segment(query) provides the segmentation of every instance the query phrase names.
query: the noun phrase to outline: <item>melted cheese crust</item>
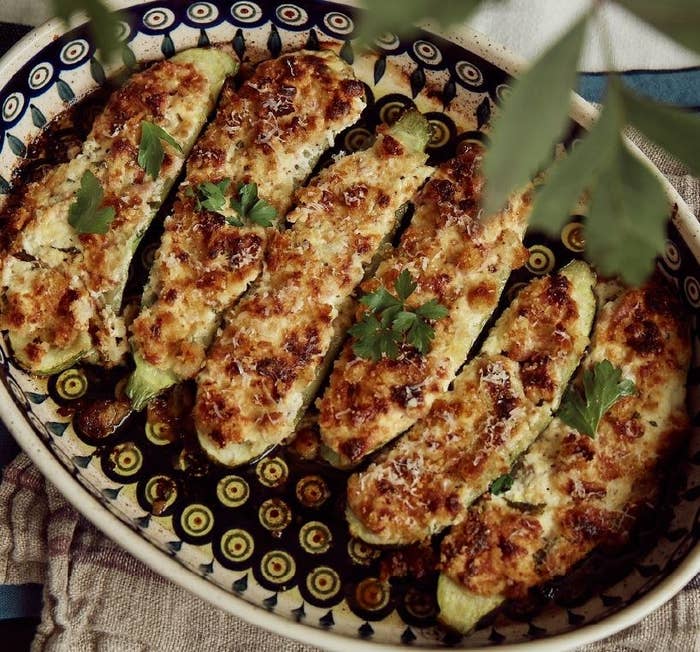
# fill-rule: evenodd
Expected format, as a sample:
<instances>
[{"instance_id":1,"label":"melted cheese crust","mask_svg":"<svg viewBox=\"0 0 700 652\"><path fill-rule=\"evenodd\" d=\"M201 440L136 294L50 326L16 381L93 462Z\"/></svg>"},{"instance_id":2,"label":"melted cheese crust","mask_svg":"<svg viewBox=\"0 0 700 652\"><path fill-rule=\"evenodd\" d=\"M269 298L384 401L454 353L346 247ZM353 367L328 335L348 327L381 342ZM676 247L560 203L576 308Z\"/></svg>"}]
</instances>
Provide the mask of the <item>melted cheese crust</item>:
<instances>
[{"instance_id":1,"label":"melted cheese crust","mask_svg":"<svg viewBox=\"0 0 700 652\"><path fill-rule=\"evenodd\" d=\"M603 307L595 331L591 352L583 366L584 370L605 359L622 369L623 377L635 381L638 394L621 399L604 416L594 439L579 433L557 418L526 453L511 489L502 495L486 497L469 511L464 521L453 529L442 544L441 565L444 573L464 589L479 596L525 596L528 588L566 572L598 544L624 539L633 525L636 506L654 501L658 491L660 473L670 452L675 449L687 432L689 424L685 403L685 382L691 351L687 317L674 289L656 281L641 289L631 290Z\"/></svg>"},{"instance_id":2,"label":"melted cheese crust","mask_svg":"<svg viewBox=\"0 0 700 652\"><path fill-rule=\"evenodd\" d=\"M398 209L411 197L430 172L423 153L411 153L382 127L373 148L344 157L322 172L297 195L297 206L287 218L294 226L283 233L274 233L265 260L265 269L254 290L239 302L208 354L206 366L198 378L198 391L194 414L200 442L210 456L226 464L240 463L291 435L298 417L315 390L330 350L348 324L345 316L353 289L358 286L382 242L396 228Z\"/></svg>"},{"instance_id":3,"label":"melted cheese crust","mask_svg":"<svg viewBox=\"0 0 700 652\"><path fill-rule=\"evenodd\" d=\"M184 155L165 143L165 158L159 177L153 181L137 163L141 120L150 121L165 129L180 144L192 143L207 116L206 103L201 100L211 93L212 82L192 62L162 61L131 77L125 86L113 94L101 115L97 118L80 154L70 162L57 166L40 182L30 184L24 197L13 216L10 228L18 232L3 265L2 284L5 289L2 307L2 326L20 335L26 346L16 354L32 369L41 370L44 357L54 348L68 349L89 332L105 365L118 363L126 351L125 326L118 314L126 268L136 244L154 214L153 205L158 205L181 167ZM106 234L80 234L68 224L68 212L86 170L93 172L104 189L104 205L115 208L115 217Z\"/></svg>"},{"instance_id":4,"label":"melted cheese crust","mask_svg":"<svg viewBox=\"0 0 700 652\"><path fill-rule=\"evenodd\" d=\"M513 460L528 447L545 426L559 403L563 389L585 349L593 313L592 274L584 263L576 263L576 269L532 281L518 296L501 317L485 342L480 355L467 365L455 381L453 390L435 401L429 414L414 426L385 457L349 479L347 488L348 514L351 533L372 543L405 544L424 539L464 517L468 505L484 492L493 479L508 471Z\"/></svg>"},{"instance_id":5,"label":"melted cheese crust","mask_svg":"<svg viewBox=\"0 0 700 652\"><path fill-rule=\"evenodd\" d=\"M206 349L211 342L223 311L234 303L260 273L267 240L273 230L253 224L239 227L228 224L223 216L212 212L195 210L195 199L187 196L185 192L203 181L217 182L228 177L232 182L226 193L226 213L234 214L227 202L241 183L257 183L259 196L274 206L281 219L290 207L294 190L307 178L319 157L332 143L338 133L356 121L365 105L363 84L355 79L351 68L332 52L311 52L301 51L259 64L251 78L236 91L230 85L224 90L215 119L198 142L187 162L187 178L180 188L173 212L166 220L164 233L143 298L144 307L132 326L131 343L135 353L148 363L181 379L194 377L204 364Z\"/></svg>"},{"instance_id":6,"label":"melted cheese crust","mask_svg":"<svg viewBox=\"0 0 700 652\"><path fill-rule=\"evenodd\" d=\"M435 337L430 351L425 357L406 345L396 360L384 358L376 362L359 357L352 351L352 341L347 342L334 367L329 386L319 402L319 424L323 442L338 458L341 466L356 464L364 456L394 438L428 413L433 403L448 387L488 318L495 308L511 270L527 262L527 251L521 244L530 202L528 193L514 196L506 209L483 224L478 217L483 178L478 171L482 157L474 150L468 150L440 167L415 199L415 215L397 247L379 267L374 278L362 284L362 292L371 292L381 285L391 289L402 270L408 269L418 286L409 300L409 306L417 306L434 297L449 310L449 315L434 323Z\"/></svg>"}]
</instances>

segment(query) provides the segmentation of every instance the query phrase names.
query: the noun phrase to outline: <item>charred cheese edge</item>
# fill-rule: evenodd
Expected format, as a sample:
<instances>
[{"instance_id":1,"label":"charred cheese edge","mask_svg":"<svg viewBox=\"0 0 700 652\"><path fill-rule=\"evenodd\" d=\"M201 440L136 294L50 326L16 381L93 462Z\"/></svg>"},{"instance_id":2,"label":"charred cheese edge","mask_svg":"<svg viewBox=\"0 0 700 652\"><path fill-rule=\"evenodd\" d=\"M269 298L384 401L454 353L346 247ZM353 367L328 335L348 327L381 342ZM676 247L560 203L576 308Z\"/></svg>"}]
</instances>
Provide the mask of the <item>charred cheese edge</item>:
<instances>
[{"instance_id":1,"label":"charred cheese edge","mask_svg":"<svg viewBox=\"0 0 700 652\"><path fill-rule=\"evenodd\" d=\"M257 183L258 194L275 208L279 219L283 219L291 204L294 190L308 177L322 153L333 144L336 135L357 120L365 105L363 84L355 79L351 67L331 51L301 51L261 63L239 89L225 88L214 120L195 147L187 163L187 176L180 188L173 212L166 220L164 233L143 296L141 313L131 326L131 344L136 366L126 391L137 411L156 394L179 381L194 377L204 364L206 352L225 310L234 304L260 272L270 229L251 223L241 226L230 225L222 214L196 210L195 199L187 192L203 182L232 181L226 192L225 214L235 215L228 202L242 183Z\"/></svg>"},{"instance_id":2,"label":"charred cheese edge","mask_svg":"<svg viewBox=\"0 0 700 652\"><path fill-rule=\"evenodd\" d=\"M25 369L40 374L53 374L89 353L108 367L121 361L126 349L126 329L119 312L130 261L141 238L173 184L220 91L225 78L238 67L231 55L219 49L185 51L132 76L126 84L111 96L103 112L96 119L78 157L53 169L42 181L29 185L14 220L23 225L10 247L2 269L2 326L8 329L14 355ZM83 175L88 169L97 177L104 191L104 205L113 207L116 215L106 234L80 234L68 222L68 214ZM164 143L165 157L159 176L154 180L137 163L142 120L153 122L167 131L182 148L183 153Z\"/></svg>"},{"instance_id":3,"label":"charred cheese edge","mask_svg":"<svg viewBox=\"0 0 700 652\"><path fill-rule=\"evenodd\" d=\"M502 494L483 498L443 541L438 596L441 620L465 634L481 617L510 597L522 597L529 588L566 572L600 543L624 541L633 524L636 507L655 502L666 459L686 435L689 424L685 401L685 383L691 352L687 318L674 289L656 281L643 288L628 291L602 308L595 329L591 350L582 369L607 359L622 370L622 377L634 380L638 394L619 400L602 419L595 438L585 436L556 418L522 458L511 489Z\"/></svg>"},{"instance_id":4,"label":"charred cheese edge","mask_svg":"<svg viewBox=\"0 0 700 652\"><path fill-rule=\"evenodd\" d=\"M396 360L385 358L375 362L354 354L351 340L347 342L331 373L328 387L319 403L319 424L325 456L334 466L345 467L356 465L364 457L405 431L428 413L435 399L445 392L497 304L511 270L527 262L527 251L522 244L530 202L530 192L514 194L505 210L486 221L481 221L479 213L483 178L480 173L481 155L473 148L441 165L415 199L415 213L399 244L380 265L374 278L363 284L363 292L375 291L380 285L390 289L403 269L410 272L418 287L409 299L409 306L418 306L431 299L436 299L449 310L449 315L434 324L435 338L428 354L422 355L411 346L404 346Z\"/></svg>"},{"instance_id":5,"label":"charred cheese edge","mask_svg":"<svg viewBox=\"0 0 700 652\"><path fill-rule=\"evenodd\" d=\"M429 414L412 428L383 459L372 464L363 472L350 477L347 490L347 517L352 534L372 544L407 544L425 539L463 518L468 506L482 494L493 480L510 469L513 460L525 450L548 424L559 404L564 390L586 347L595 309L593 272L585 263L575 260L556 274L531 281L519 294L498 320L483 345L481 351L456 378L453 390L435 401Z\"/></svg>"},{"instance_id":6,"label":"charred cheese edge","mask_svg":"<svg viewBox=\"0 0 700 652\"><path fill-rule=\"evenodd\" d=\"M199 375L194 417L200 443L211 459L230 466L242 464L289 436L312 398L349 322L352 292L360 282L383 244L397 227L399 208L408 201L430 173L423 150L428 140L428 122L416 111L407 113L392 128L380 127L372 148L343 157L324 170L297 195L297 207L286 217L293 227L281 233L273 232L265 260L265 269L253 290L234 307L222 332L209 351L205 368Z\"/></svg>"}]
</instances>

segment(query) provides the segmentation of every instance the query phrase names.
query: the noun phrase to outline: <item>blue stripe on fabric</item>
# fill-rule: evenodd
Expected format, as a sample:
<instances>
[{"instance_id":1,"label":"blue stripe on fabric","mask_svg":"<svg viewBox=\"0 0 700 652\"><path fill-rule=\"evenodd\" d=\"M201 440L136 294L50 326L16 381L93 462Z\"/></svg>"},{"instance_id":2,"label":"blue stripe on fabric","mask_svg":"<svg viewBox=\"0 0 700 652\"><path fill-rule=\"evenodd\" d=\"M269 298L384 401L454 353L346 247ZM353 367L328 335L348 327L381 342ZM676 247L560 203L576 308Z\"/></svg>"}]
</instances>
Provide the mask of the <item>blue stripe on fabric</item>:
<instances>
[{"instance_id":1,"label":"blue stripe on fabric","mask_svg":"<svg viewBox=\"0 0 700 652\"><path fill-rule=\"evenodd\" d=\"M700 67L675 70L635 70L623 72L621 76L626 85L642 94L659 101L690 108L700 109ZM608 73L581 73L579 77L578 91L585 99L595 102L602 102L608 77Z\"/></svg>"},{"instance_id":2,"label":"blue stripe on fabric","mask_svg":"<svg viewBox=\"0 0 700 652\"><path fill-rule=\"evenodd\" d=\"M40 616L42 601L42 586L39 584L33 584L15 585L4 585L0 586L0 620L6 620L20 618L35 618Z\"/></svg>"}]
</instances>

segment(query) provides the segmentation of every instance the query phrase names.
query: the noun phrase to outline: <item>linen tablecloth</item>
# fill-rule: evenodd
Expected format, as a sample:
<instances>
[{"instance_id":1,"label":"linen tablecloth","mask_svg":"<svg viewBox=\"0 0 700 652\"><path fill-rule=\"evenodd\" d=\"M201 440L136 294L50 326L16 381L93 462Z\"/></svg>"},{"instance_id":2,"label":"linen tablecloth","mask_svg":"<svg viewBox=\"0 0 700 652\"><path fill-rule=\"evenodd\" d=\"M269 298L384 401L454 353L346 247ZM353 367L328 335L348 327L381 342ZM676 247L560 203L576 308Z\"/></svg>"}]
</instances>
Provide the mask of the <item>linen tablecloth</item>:
<instances>
[{"instance_id":1,"label":"linen tablecloth","mask_svg":"<svg viewBox=\"0 0 700 652\"><path fill-rule=\"evenodd\" d=\"M6 466L0 491L0 593L0 620L35 616L43 609L35 643L35 649L192 650L225 649L236 650L308 650L313 649L268 633L216 609L161 578L109 541L74 511L42 477L23 454L16 458L18 447L0 424L0 469ZM700 110L700 69L697 57L681 50L644 27L613 11L608 17L615 39L615 65L624 72L625 82L652 97ZM486 8L470 20L472 25L525 56L535 56L588 1L569 0L564 7L558 0L515 0ZM700 650L700 577L696 577L675 599L631 629L602 643L582 648L589 652L606 650ZM700 181L689 176L662 151L637 141L691 205L697 216L700 207ZM581 67L578 92L595 102L602 97L606 76L594 33L590 37ZM0 0L0 20L37 24L48 16L47 3L40 0ZM30 27L0 22L0 55L15 43ZM637 47L644 38L645 48ZM133 597L139 596L137 609Z\"/></svg>"}]
</instances>

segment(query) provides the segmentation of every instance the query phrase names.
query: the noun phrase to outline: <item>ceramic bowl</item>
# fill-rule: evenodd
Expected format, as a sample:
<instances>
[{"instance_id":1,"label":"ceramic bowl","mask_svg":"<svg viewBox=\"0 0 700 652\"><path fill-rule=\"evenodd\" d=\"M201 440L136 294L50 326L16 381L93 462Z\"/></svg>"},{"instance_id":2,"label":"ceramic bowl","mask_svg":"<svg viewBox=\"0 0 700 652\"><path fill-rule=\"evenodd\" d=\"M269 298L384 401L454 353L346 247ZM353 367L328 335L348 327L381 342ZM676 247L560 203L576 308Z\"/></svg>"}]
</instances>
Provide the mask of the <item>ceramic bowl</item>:
<instances>
[{"instance_id":1,"label":"ceramic bowl","mask_svg":"<svg viewBox=\"0 0 700 652\"><path fill-rule=\"evenodd\" d=\"M700 433L694 430L681 481L669 489L664 527L638 554L611 559L599 556L588 563L618 570L615 583L598 588L580 582L550 589L555 598L547 604L519 605L461 640L437 626L433 579L386 585L378 580L379 551L349 538L340 507L345 477L319 466L298 464L283 447L244 469L209 468L181 471L179 443L160 438L158 430L135 418L105 441L94 442L79 435L68 416L72 400L105 384L87 368L75 368L49 379L36 379L15 366L4 341L0 345L0 417L40 469L81 512L109 536L162 575L248 621L297 639L336 650L358 649L370 640L380 649L406 645L433 647L448 643L467 649L498 644L503 649L561 650L595 640L633 624L679 591L700 568ZM465 29L443 36L424 30L409 40L386 35L376 42L374 55L361 55L352 40L355 31L354 10L345 5L313 0L282 3L269 0L221 0L169 3L162 1L124 2L122 61L128 66L170 55L187 47L228 42L242 59L254 61L299 48L334 47L367 85L370 104L361 121L338 138L337 149L357 150L380 121L390 121L402 107L414 105L427 114L433 127L429 150L434 163L452 155L461 141L486 142L490 117L521 63L500 47ZM69 29L52 20L23 39L0 61L0 199L11 192L13 172L30 150L30 143L47 123L102 84L121 63L106 69L95 57L95 49L84 26ZM667 186L676 206L669 228L665 252L658 265L690 307L694 330L700 301L697 222L678 196ZM507 294L533 276L546 273L582 253L581 221L576 217L554 241L529 233L530 258L526 268L513 276ZM138 251L135 278L146 269L158 238L153 233ZM593 108L577 99L572 110L572 121L585 128L594 116ZM158 482L175 488L166 503L153 510ZM690 372L690 409L698 408L698 374ZM581 127L572 126L570 142Z\"/></svg>"}]
</instances>

